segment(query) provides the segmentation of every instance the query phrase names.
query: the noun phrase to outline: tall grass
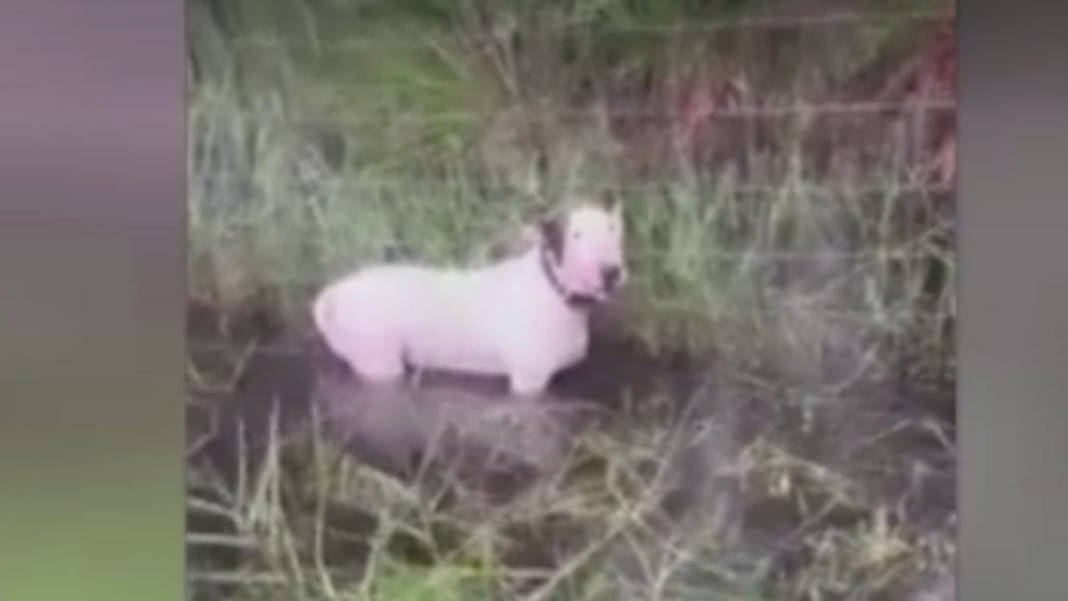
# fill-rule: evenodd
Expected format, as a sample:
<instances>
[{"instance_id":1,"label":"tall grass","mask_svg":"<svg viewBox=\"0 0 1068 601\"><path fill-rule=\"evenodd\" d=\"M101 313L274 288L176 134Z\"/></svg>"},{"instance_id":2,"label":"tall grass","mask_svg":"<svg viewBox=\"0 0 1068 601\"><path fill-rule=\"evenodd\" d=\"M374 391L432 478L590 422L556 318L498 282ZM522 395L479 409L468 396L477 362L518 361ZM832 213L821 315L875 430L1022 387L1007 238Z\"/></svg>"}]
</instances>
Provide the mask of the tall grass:
<instances>
[{"instance_id":1,"label":"tall grass","mask_svg":"<svg viewBox=\"0 0 1068 601\"><path fill-rule=\"evenodd\" d=\"M799 320L851 319L870 322L872 333L933 332L931 325L952 319L952 230L932 199L913 189L895 156L901 149L893 139L876 140L882 159L853 186L820 179L799 166L804 158L793 127L783 128L778 152L752 155L745 179L735 176L730 165L695 165L680 157L663 177L636 181L620 168L617 144L596 111L576 122L566 97L583 75L600 77L603 60L582 60L608 42L580 29L586 50L535 44L562 25L595 22L579 7L566 14L557 4L530 13L526 22L508 10L486 13L474 3L444 19L441 6L428 2L388 10L373 3L354 4L334 20L321 17L287 37L290 46L219 42L199 44L199 64L217 65L193 87L190 102L191 279L206 290L244 287L268 292L290 309L302 306L302 296L326 279L364 263L398 257L444 262L485 261L493 245L538 207L603 188L617 189L626 202L635 277L630 325L648 343L706 347L727 336L732 327L784 318L783 302L797 310ZM470 24L485 13L508 23L536 45L520 55L503 43L483 53L460 42L486 30ZM595 14L616 15L604 28L646 18L639 8L609 3ZM348 142L342 159L325 157L324 130ZM345 38L341 23L352 23L351 11L370 13L381 11ZM631 51L655 73L663 71L655 51ZM341 51L332 44L359 41L360 52ZM946 272L931 288L930 269ZM528 91L507 90L511 82L523 82ZM237 37L262 41L263 35L248 33ZM707 47L698 40L689 45L690 52ZM619 41L608 50L630 49ZM195 30L211 29L197 20Z\"/></svg>"},{"instance_id":2,"label":"tall grass","mask_svg":"<svg viewBox=\"0 0 1068 601\"><path fill-rule=\"evenodd\" d=\"M751 15L771 2L632 2L620 0L567 2L261 2L220 3L224 25L201 4L192 5L189 117L189 292L232 312L263 303L296 327L306 326L307 299L326 281L366 263L404 258L449 265L486 262L534 211L608 188L625 201L632 280L613 326L614 335L637 340L652 354L677 350L720 373L775 374L753 385L785 407L850 403L844 392L859 379L882 379L899 370L911 381L927 372L952 382L955 262L952 216L944 199L909 177L903 140L885 134L866 140L878 157L849 182L819 174L807 165L803 113L776 123L771 146L750 149L738 163L703 163L679 152L647 175L626 167L628 149L607 117L630 83L647 75L653 89L668 89L678 77L747 62L761 96L778 107L824 94L864 66L880 45L916 30L914 22L882 22L829 33L796 33L763 52L754 33L708 37L651 33L689 19ZM290 441L274 430L264 461L229 485L195 472L190 510L219 517L232 536L189 534L191 547L240 549L239 567L197 569L193 581L222 583L231 599L818 599L891 595L902 579L948 572L954 549L945 529L920 529L842 469L810 459L780 436L755 435L725 451L715 445L732 429L724 413L656 416L654 407L715 406L712 392L702 389L683 400L669 387L582 438L565 468L519 499L499 506L469 502L443 508L432 485L404 486L335 449L315 428ZM806 527L785 534L791 554L749 532L739 541L716 501L731 485L740 488L733 506L771 505ZM682 514L664 517L664 503L683 483L698 499ZM704 460L696 478L678 466L695 453ZM792 380L814 385L801 393L782 388ZM353 515L371 517L366 528L345 525Z\"/></svg>"},{"instance_id":3,"label":"tall grass","mask_svg":"<svg viewBox=\"0 0 1068 601\"><path fill-rule=\"evenodd\" d=\"M794 175L782 180L740 183L730 178L681 178L673 182L617 185L605 180L563 182L556 194L565 199L614 187L626 204L629 253L634 277L627 296L625 328L652 346L702 350L743 340L759 342L752 334L769 333L772 343L788 340L776 327L807 321L831 329L861 323L872 336L916 335L931 348L944 347L949 338L935 326L952 319L954 312L951 229L933 213L917 224L906 221L917 212L913 205L931 201L921 193L886 183L860 193ZM297 319L314 287L366 263L404 258L445 265L485 262L501 239L518 236L519 224L550 202L506 185L489 185L458 167L433 180L384 178L354 170L340 175L301 157L301 146L284 130L260 127L246 132L242 119L200 115L196 103L189 110L193 134L224 148L251 138L255 160L246 172L237 167L196 174L190 187L191 279L197 286L240 304L254 292L268 292L289 316ZM827 341L799 334L802 351ZM932 290L932 269L943 273ZM269 115L275 108L254 109Z\"/></svg>"},{"instance_id":4,"label":"tall grass","mask_svg":"<svg viewBox=\"0 0 1068 601\"><path fill-rule=\"evenodd\" d=\"M239 549L242 557L236 564L195 566L190 575L196 591L206 592L208 584L229 586L227 599L371 599L444 601L454 599L817 599L853 595L863 598L898 598L922 580L951 573L954 548L946 530L921 528L902 520L901 508L872 500L862 483L827 466L805 459L764 436L733 448L721 417L691 417L671 425L629 421L582 436L565 467L511 502L488 504L473 497L443 505L441 483L401 484L339 451L314 427L295 438L282 438L275 419L262 462L241 461L241 465L259 465L255 471L241 471L232 487L203 473L194 479L189 510L222 518L232 535L188 534L188 544L210 557L210 549ZM747 525L746 538L739 539L739 510L744 500L794 524L786 532L769 525L762 541L760 526ZM682 465L697 458L705 470L697 483ZM451 493L475 495L459 481L447 481Z\"/></svg>"}]
</instances>

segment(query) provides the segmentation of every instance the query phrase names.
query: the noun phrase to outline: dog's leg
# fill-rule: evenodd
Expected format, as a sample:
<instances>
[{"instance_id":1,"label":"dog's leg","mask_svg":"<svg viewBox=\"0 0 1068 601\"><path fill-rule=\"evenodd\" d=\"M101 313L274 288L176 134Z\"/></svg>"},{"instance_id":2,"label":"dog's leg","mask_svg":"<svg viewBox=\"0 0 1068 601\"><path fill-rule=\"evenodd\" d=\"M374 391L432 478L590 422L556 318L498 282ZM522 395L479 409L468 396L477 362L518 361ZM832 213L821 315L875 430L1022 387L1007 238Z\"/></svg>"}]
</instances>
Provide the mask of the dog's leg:
<instances>
[{"instance_id":1,"label":"dog's leg","mask_svg":"<svg viewBox=\"0 0 1068 601\"><path fill-rule=\"evenodd\" d=\"M552 374L548 369L529 369L513 370L509 375L509 379L510 389L513 395L525 398L530 398L539 396L545 391L551 378Z\"/></svg>"},{"instance_id":2,"label":"dog's leg","mask_svg":"<svg viewBox=\"0 0 1068 601\"><path fill-rule=\"evenodd\" d=\"M376 335L354 336L341 340L342 344L336 346L336 351L362 380L371 384L385 384L390 385L403 380L406 373L406 366L401 346L388 335Z\"/></svg>"},{"instance_id":3,"label":"dog's leg","mask_svg":"<svg viewBox=\"0 0 1068 601\"><path fill-rule=\"evenodd\" d=\"M363 357L353 362L353 369L365 380L373 384L391 384L403 380L405 375L405 367L403 361L399 357L381 356Z\"/></svg>"}]
</instances>

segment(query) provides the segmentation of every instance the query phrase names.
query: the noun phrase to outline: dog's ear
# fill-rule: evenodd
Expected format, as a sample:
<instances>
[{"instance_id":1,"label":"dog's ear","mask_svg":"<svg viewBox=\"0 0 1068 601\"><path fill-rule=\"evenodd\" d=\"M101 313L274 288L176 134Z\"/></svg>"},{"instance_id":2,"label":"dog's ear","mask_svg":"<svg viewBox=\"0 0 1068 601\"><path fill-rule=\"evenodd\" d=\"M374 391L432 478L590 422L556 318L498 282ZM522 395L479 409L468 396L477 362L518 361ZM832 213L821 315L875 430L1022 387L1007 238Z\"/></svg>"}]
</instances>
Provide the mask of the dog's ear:
<instances>
[{"instance_id":1,"label":"dog's ear","mask_svg":"<svg viewBox=\"0 0 1068 601\"><path fill-rule=\"evenodd\" d=\"M598 198L598 203L604 210L617 217L621 216L622 207L618 197L615 193L609 190L604 190Z\"/></svg>"},{"instance_id":2,"label":"dog's ear","mask_svg":"<svg viewBox=\"0 0 1068 601\"><path fill-rule=\"evenodd\" d=\"M554 258L558 260L562 258L564 247L566 215L556 212L541 215L538 221L542 242L546 247Z\"/></svg>"}]
</instances>

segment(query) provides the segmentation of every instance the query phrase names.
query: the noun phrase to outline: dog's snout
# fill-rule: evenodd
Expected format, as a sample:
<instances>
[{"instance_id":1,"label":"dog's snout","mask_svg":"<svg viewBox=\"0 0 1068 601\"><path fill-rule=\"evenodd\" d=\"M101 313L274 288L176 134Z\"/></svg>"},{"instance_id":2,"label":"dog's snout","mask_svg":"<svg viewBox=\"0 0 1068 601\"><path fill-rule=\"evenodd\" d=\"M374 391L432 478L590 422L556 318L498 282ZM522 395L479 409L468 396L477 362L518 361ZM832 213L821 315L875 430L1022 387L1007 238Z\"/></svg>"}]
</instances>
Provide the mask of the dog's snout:
<instances>
[{"instance_id":1,"label":"dog's snout","mask_svg":"<svg viewBox=\"0 0 1068 601\"><path fill-rule=\"evenodd\" d=\"M613 289L619 284L622 276L622 269L618 266L613 265L611 266L607 266L602 269L602 276L605 288L609 289Z\"/></svg>"}]
</instances>

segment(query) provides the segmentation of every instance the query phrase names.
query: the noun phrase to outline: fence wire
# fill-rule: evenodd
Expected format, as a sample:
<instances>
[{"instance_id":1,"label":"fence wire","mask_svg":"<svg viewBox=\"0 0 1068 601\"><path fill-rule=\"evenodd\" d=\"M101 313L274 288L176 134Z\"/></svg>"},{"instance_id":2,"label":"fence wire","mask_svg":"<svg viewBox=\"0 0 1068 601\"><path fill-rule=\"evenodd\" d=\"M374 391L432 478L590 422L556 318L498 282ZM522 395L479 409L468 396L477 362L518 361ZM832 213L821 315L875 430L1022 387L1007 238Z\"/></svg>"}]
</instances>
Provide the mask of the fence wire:
<instances>
[{"instance_id":1,"label":"fence wire","mask_svg":"<svg viewBox=\"0 0 1068 601\"><path fill-rule=\"evenodd\" d=\"M918 182L891 182L873 184L821 183L785 180L777 184L743 184L706 182L699 178L696 182L682 179L632 182L613 180L586 179L551 185L568 191L612 190L622 192L649 192L682 187L713 195L779 196L786 195L885 195L889 196L913 194L928 195L942 195L956 192L956 185ZM401 189L426 188L439 192L443 189L474 190L504 193L526 193L514 184L504 182L482 181L455 181L437 177L392 177L372 175L349 176L328 174L322 182L308 182L295 178L292 185L321 185L326 188L356 191L372 189ZM196 176L196 185L202 187L229 185L255 185L255 177L221 173L206 177Z\"/></svg>"},{"instance_id":2,"label":"fence wire","mask_svg":"<svg viewBox=\"0 0 1068 601\"><path fill-rule=\"evenodd\" d=\"M567 21L538 29L537 34L566 34L579 30L592 30L664 36L699 33L710 34L729 30L792 29L805 29L847 26L854 27L863 25L913 21L927 21L932 22L955 18L955 10L936 10L845 12L816 15L794 15L727 18L699 22L656 24L642 23L601 23L595 20ZM327 42L299 39L286 39L258 34L238 38L233 41L234 47L259 49L278 47L298 47L330 51L349 51L371 47L379 42L375 40L351 40ZM470 34L461 37L472 43L500 41L502 33L478 35ZM412 39L408 42L413 46L426 46L428 42ZM405 42L404 38L399 37L390 43ZM505 33L510 28L502 28Z\"/></svg>"},{"instance_id":3,"label":"fence wire","mask_svg":"<svg viewBox=\"0 0 1068 601\"><path fill-rule=\"evenodd\" d=\"M868 326L876 330L892 330L907 324L926 321L914 308L904 308L893 310L884 310L882 314L869 310L853 310L829 307L798 307L796 303L781 303L782 306L772 309L760 310L753 308L749 310L752 315L778 319L782 318L785 312L791 312L797 320L818 319L824 322ZM299 341L281 342L259 342L254 340L216 341L199 340L186 342L187 352L198 353L217 353L246 355L252 353L260 355L299 356L308 355L309 349L301 344L311 344L317 340L318 334L306 332ZM677 318L689 315L707 320L711 315L706 311L695 309L684 310L677 307L672 314Z\"/></svg>"},{"instance_id":4,"label":"fence wire","mask_svg":"<svg viewBox=\"0 0 1068 601\"><path fill-rule=\"evenodd\" d=\"M699 120L705 122L721 119L800 118L833 115L847 116L866 115L886 116L907 112L956 113L957 103L953 101L923 99L903 102L854 102L850 103L818 102L813 103L797 102L781 106L758 106L717 108L701 115ZM431 113L403 113L380 111L375 114L337 114L326 117L303 116L292 117L275 113L270 114L228 107L222 109L198 108L195 118L211 117L269 124L363 125L368 124L387 127L398 123L423 124L470 122L482 122L493 119L494 115L472 111L442 111ZM690 112L663 110L624 110L616 108L611 110L587 109L555 109L551 111L529 111L516 118L521 122L537 122L565 120L596 122L603 120L673 121L694 118Z\"/></svg>"}]
</instances>

